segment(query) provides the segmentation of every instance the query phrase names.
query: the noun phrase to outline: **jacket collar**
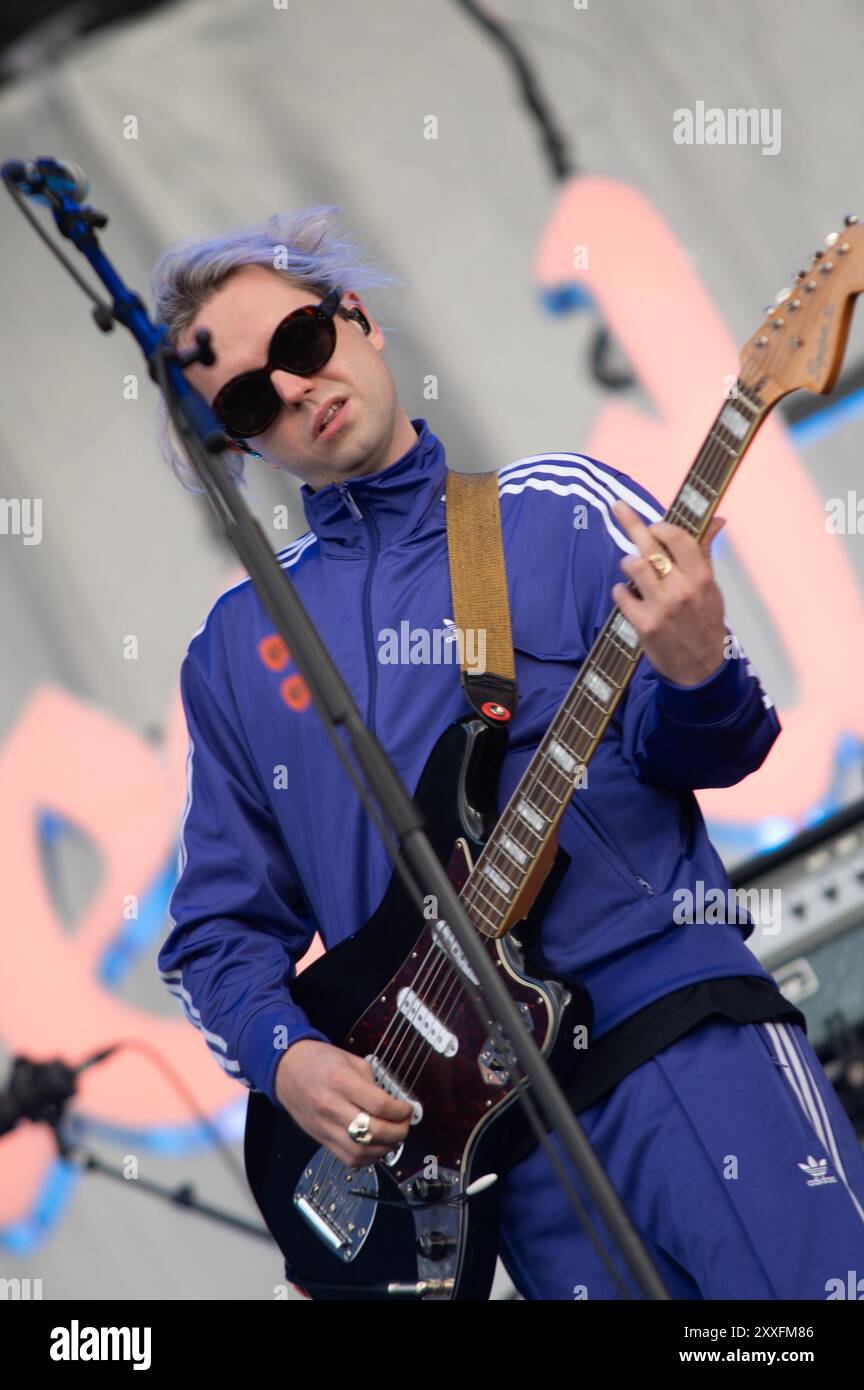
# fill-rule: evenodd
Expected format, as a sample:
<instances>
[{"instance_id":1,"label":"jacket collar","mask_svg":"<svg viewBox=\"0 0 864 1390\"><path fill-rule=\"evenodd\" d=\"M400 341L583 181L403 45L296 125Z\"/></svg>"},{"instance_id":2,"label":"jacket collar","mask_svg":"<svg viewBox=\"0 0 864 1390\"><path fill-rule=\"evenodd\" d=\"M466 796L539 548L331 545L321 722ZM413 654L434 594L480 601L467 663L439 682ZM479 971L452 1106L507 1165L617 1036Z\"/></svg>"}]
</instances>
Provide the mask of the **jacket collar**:
<instances>
[{"instance_id":1,"label":"jacket collar","mask_svg":"<svg viewBox=\"0 0 864 1390\"><path fill-rule=\"evenodd\" d=\"M331 483L315 492L305 483L300 491L307 522L327 552L337 553L364 548L373 523L382 546L395 544L409 537L421 527L427 515L443 495L447 472L445 448L422 418L411 421L417 434L417 441L406 453L385 469L342 483Z\"/></svg>"}]
</instances>

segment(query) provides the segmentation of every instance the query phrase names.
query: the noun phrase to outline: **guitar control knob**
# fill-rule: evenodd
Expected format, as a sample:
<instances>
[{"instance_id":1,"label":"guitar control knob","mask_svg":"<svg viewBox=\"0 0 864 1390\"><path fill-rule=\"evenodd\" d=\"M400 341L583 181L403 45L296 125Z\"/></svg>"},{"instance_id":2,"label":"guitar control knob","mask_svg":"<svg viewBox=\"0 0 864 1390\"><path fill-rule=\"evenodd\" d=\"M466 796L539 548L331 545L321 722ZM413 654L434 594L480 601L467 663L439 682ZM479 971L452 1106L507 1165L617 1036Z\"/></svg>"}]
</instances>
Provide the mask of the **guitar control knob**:
<instances>
[{"instance_id":1,"label":"guitar control knob","mask_svg":"<svg viewBox=\"0 0 864 1390\"><path fill-rule=\"evenodd\" d=\"M424 1233L418 1238L417 1245L418 1252L425 1258L435 1261L443 1260L455 1249L456 1241L442 1232L433 1230Z\"/></svg>"}]
</instances>

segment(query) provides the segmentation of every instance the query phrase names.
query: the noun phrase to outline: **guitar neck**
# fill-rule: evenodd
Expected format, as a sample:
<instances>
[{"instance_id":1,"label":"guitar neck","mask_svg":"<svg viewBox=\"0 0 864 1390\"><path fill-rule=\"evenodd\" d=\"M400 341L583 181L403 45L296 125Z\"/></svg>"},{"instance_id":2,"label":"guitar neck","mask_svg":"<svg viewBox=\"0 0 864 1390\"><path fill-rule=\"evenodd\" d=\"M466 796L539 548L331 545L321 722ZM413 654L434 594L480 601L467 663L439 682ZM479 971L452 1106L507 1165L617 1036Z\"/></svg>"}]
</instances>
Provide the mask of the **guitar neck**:
<instances>
[{"instance_id":1,"label":"guitar neck","mask_svg":"<svg viewBox=\"0 0 864 1390\"><path fill-rule=\"evenodd\" d=\"M642 651L635 630L616 605L596 639L575 680L477 860L460 896L469 916L481 934L498 938L525 916L538 893L557 849L557 827L574 789L582 784L588 764L630 681ZM717 416L665 518L701 539L743 456L770 408L739 382Z\"/></svg>"}]
</instances>

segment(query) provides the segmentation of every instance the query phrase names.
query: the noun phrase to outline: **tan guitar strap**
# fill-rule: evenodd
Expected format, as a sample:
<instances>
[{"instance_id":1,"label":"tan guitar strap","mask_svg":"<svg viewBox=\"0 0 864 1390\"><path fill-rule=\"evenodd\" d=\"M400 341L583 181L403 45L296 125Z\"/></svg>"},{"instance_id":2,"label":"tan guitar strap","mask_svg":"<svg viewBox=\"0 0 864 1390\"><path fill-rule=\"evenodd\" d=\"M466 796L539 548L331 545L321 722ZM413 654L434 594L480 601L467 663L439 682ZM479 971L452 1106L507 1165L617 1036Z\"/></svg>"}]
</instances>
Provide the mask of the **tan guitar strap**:
<instances>
[{"instance_id":1,"label":"tan guitar strap","mask_svg":"<svg viewBox=\"0 0 864 1390\"><path fill-rule=\"evenodd\" d=\"M502 535L497 472L461 473L449 471L446 483L446 515L451 588L460 652L461 683L471 706L491 726L506 727L515 714L518 700ZM467 665L469 656L475 664Z\"/></svg>"}]
</instances>

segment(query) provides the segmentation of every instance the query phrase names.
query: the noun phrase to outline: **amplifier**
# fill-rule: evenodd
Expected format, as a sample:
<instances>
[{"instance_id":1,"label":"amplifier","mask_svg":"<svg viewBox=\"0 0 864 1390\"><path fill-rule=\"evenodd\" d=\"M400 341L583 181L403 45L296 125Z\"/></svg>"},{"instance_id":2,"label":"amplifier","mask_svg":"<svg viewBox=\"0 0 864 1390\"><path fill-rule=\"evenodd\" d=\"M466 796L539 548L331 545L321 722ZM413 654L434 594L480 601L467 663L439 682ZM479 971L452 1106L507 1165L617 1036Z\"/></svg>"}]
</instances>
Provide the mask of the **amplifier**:
<instances>
[{"instance_id":1,"label":"amplifier","mask_svg":"<svg viewBox=\"0 0 864 1390\"><path fill-rule=\"evenodd\" d=\"M755 889L768 910L750 914L757 923L747 944L774 976L781 991L806 1016L809 1038L859 1133L864 1135L864 803L862 799L778 848L739 865L729 875L734 888L751 895Z\"/></svg>"}]
</instances>

